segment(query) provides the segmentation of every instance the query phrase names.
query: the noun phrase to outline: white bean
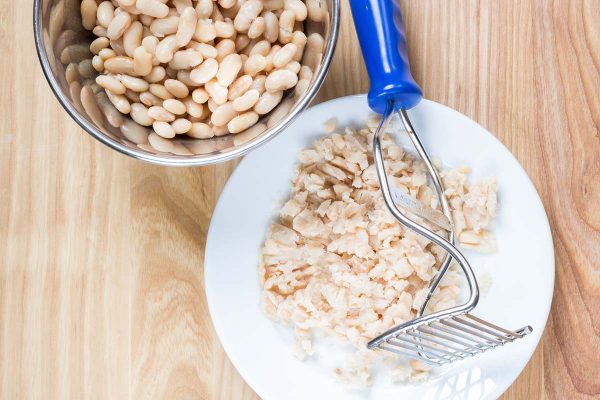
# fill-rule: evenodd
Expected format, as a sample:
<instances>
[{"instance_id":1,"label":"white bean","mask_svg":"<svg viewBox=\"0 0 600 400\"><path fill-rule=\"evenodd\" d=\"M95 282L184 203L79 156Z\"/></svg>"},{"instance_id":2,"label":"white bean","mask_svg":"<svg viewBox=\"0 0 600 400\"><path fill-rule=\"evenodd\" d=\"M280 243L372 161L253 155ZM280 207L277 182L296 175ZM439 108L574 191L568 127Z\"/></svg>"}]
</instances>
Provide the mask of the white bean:
<instances>
[{"instance_id":1,"label":"white bean","mask_svg":"<svg viewBox=\"0 0 600 400\"><path fill-rule=\"evenodd\" d=\"M293 57L294 61L298 61L299 62L302 58L305 46L307 42L307 38L305 34L301 31L295 31L292 36L291 43L295 44L296 46L296 52L294 56Z\"/></svg>"},{"instance_id":2,"label":"white bean","mask_svg":"<svg viewBox=\"0 0 600 400\"><path fill-rule=\"evenodd\" d=\"M252 89L243 94L242 96L238 97L232 101L232 105L235 111L242 112L251 109L257 102L260 96L259 90Z\"/></svg>"},{"instance_id":3,"label":"white bean","mask_svg":"<svg viewBox=\"0 0 600 400\"><path fill-rule=\"evenodd\" d=\"M228 122L227 127L229 132L234 134L239 133L247 129L258 121L259 116L256 112L250 111L235 117Z\"/></svg>"},{"instance_id":4,"label":"white bean","mask_svg":"<svg viewBox=\"0 0 600 400\"><path fill-rule=\"evenodd\" d=\"M123 56L117 56L104 60L104 68L109 72L115 74L119 74L124 73L130 75L135 75L134 68L134 64L133 59Z\"/></svg>"},{"instance_id":5,"label":"white bean","mask_svg":"<svg viewBox=\"0 0 600 400\"><path fill-rule=\"evenodd\" d=\"M163 100L160 98L154 95L150 92L144 92L139 95L139 97L141 102L145 105L149 107L152 106L158 106L162 105Z\"/></svg>"},{"instance_id":6,"label":"white bean","mask_svg":"<svg viewBox=\"0 0 600 400\"><path fill-rule=\"evenodd\" d=\"M284 1L282 0L263 0L263 5L265 10L274 11L279 10L284 8Z\"/></svg>"},{"instance_id":7,"label":"white bean","mask_svg":"<svg viewBox=\"0 0 600 400\"><path fill-rule=\"evenodd\" d=\"M99 26L94 27L94 28L92 31L93 34L98 37L106 37L107 31L106 33L106 28L103 27L98 25Z\"/></svg>"},{"instance_id":8,"label":"white bean","mask_svg":"<svg viewBox=\"0 0 600 400\"><path fill-rule=\"evenodd\" d=\"M164 152L166 153L172 151L174 148L174 143L171 141L164 138L153 132L148 135L148 141L153 148L160 152Z\"/></svg>"},{"instance_id":9,"label":"white bean","mask_svg":"<svg viewBox=\"0 0 600 400\"><path fill-rule=\"evenodd\" d=\"M181 22L179 16L169 16L169 17L157 19L153 20L149 28L154 35L158 37L164 37L168 35L175 34L178 32L178 27Z\"/></svg>"},{"instance_id":10,"label":"white bean","mask_svg":"<svg viewBox=\"0 0 600 400\"><path fill-rule=\"evenodd\" d=\"M191 0L173 0L172 2L176 9L179 14L183 14L186 8L190 7L194 8Z\"/></svg>"},{"instance_id":11,"label":"white bean","mask_svg":"<svg viewBox=\"0 0 600 400\"><path fill-rule=\"evenodd\" d=\"M270 43L266 40L262 40L257 42L252 46L252 47L248 55L251 56L258 54L265 56L267 56L269 53L271 49L271 43Z\"/></svg>"},{"instance_id":12,"label":"white bean","mask_svg":"<svg viewBox=\"0 0 600 400\"><path fill-rule=\"evenodd\" d=\"M322 5L321 0L305 0L309 20L317 22L321 22L326 16L327 10L326 5Z\"/></svg>"},{"instance_id":13,"label":"white bean","mask_svg":"<svg viewBox=\"0 0 600 400\"><path fill-rule=\"evenodd\" d=\"M233 100L244 94L252 85L253 81L252 77L249 75L243 75L238 78L229 86L228 91L228 99Z\"/></svg>"},{"instance_id":14,"label":"white bean","mask_svg":"<svg viewBox=\"0 0 600 400\"><path fill-rule=\"evenodd\" d=\"M177 37L177 43L180 47L184 47L189 43L193 36L195 32L198 18L197 17L197 13L193 7L187 7L180 16L178 26L176 37Z\"/></svg>"},{"instance_id":15,"label":"white bean","mask_svg":"<svg viewBox=\"0 0 600 400\"><path fill-rule=\"evenodd\" d=\"M118 5L123 9L127 8L131 8L134 6L135 2L135 0L117 0Z\"/></svg>"},{"instance_id":16,"label":"white bean","mask_svg":"<svg viewBox=\"0 0 600 400\"><path fill-rule=\"evenodd\" d=\"M207 103L208 108L211 113L214 112L214 111L219 105L216 104L212 98L209 98L208 102Z\"/></svg>"},{"instance_id":17,"label":"white bean","mask_svg":"<svg viewBox=\"0 0 600 400\"><path fill-rule=\"evenodd\" d=\"M234 24L235 28L238 32L247 32L253 20L256 19L262 10L263 6L262 2L258 0L248 0L242 4L234 20Z\"/></svg>"},{"instance_id":18,"label":"white bean","mask_svg":"<svg viewBox=\"0 0 600 400\"><path fill-rule=\"evenodd\" d=\"M236 0L218 0L218 3L222 8L227 9L231 8L236 4Z\"/></svg>"},{"instance_id":19,"label":"white bean","mask_svg":"<svg viewBox=\"0 0 600 400\"><path fill-rule=\"evenodd\" d=\"M215 21L214 25L215 27L216 37L224 38L228 38L232 37L235 33L234 24L230 21Z\"/></svg>"},{"instance_id":20,"label":"white bean","mask_svg":"<svg viewBox=\"0 0 600 400\"><path fill-rule=\"evenodd\" d=\"M136 7L140 13L145 14L151 16L155 18L165 18L169 13L169 7L165 4L158 0L137 0L135 4Z\"/></svg>"},{"instance_id":21,"label":"white bean","mask_svg":"<svg viewBox=\"0 0 600 400\"><path fill-rule=\"evenodd\" d=\"M236 54L230 54L223 59L219 65L218 71L216 75L218 81L222 86L227 87L232 83L237 76L242 66L242 61L240 55Z\"/></svg>"},{"instance_id":22,"label":"white bean","mask_svg":"<svg viewBox=\"0 0 600 400\"><path fill-rule=\"evenodd\" d=\"M126 87L114 77L106 75L100 75L96 77L96 83L105 89L115 94L124 94L126 90Z\"/></svg>"},{"instance_id":23,"label":"white bean","mask_svg":"<svg viewBox=\"0 0 600 400\"><path fill-rule=\"evenodd\" d=\"M237 112L234 110L231 102L228 102L218 106L213 112L210 119L212 124L216 126L224 126L236 116Z\"/></svg>"},{"instance_id":24,"label":"white bean","mask_svg":"<svg viewBox=\"0 0 600 400\"><path fill-rule=\"evenodd\" d=\"M71 62L77 63L82 61L88 59L92 54L88 46L75 44L73 44L64 48L61 54L61 62L66 65Z\"/></svg>"},{"instance_id":25,"label":"white bean","mask_svg":"<svg viewBox=\"0 0 600 400\"><path fill-rule=\"evenodd\" d=\"M147 36L142 39L142 45L146 50L149 53L153 56L155 55L156 49L157 46L160 41L157 37L153 36Z\"/></svg>"},{"instance_id":26,"label":"white bean","mask_svg":"<svg viewBox=\"0 0 600 400\"><path fill-rule=\"evenodd\" d=\"M131 103L139 103L140 101L139 95L140 93L127 89L129 90L126 90L125 95Z\"/></svg>"},{"instance_id":27,"label":"white bean","mask_svg":"<svg viewBox=\"0 0 600 400\"><path fill-rule=\"evenodd\" d=\"M191 127L187 134L188 136L199 139L206 139L210 138L214 136L212 129L208 124L200 122L194 122Z\"/></svg>"},{"instance_id":28,"label":"white bean","mask_svg":"<svg viewBox=\"0 0 600 400\"><path fill-rule=\"evenodd\" d=\"M105 71L104 70L104 60L99 56L97 55L92 58L92 65L96 71L101 72ZM75 65L73 64L68 64L71 65Z\"/></svg>"},{"instance_id":29,"label":"white bean","mask_svg":"<svg viewBox=\"0 0 600 400\"><path fill-rule=\"evenodd\" d=\"M236 36L235 41L235 50L239 52L240 52L248 47L247 46L251 43L251 39L246 35L244 34L240 34Z\"/></svg>"},{"instance_id":30,"label":"white bean","mask_svg":"<svg viewBox=\"0 0 600 400\"><path fill-rule=\"evenodd\" d=\"M118 75L118 78L123 85L127 88L133 91L138 92L144 92L149 89L149 85L147 81L143 79L134 77L127 75Z\"/></svg>"},{"instance_id":31,"label":"white bean","mask_svg":"<svg viewBox=\"0 0 600 400\"><path fill-rule=\"evenodd\" d=\"M173 98L173 95L161 84L157 84L155 83L150 85L149 91L156 96L164 100Z\"/></svg>"},{"instance_id":32,"label":"white bean","mask_svg":"<svg viewBox=\"0 0 600 400\"><path fill-rule=\"evenodd\" d=\"M271 128L280 121L284 117L289 114L290 110L294 104L293 99L287 99L282 102L269 117L269 119L267 122L267 128Z\"/></svg>"},{"instance_id":33,"label":"white bean","mask_svg":"<svg viewBox=\"0 0 600 400\"><path fill-rule=\"evenodd\" d=\"M98 55L105 61L110 58L115 57L116 57L116 53L112 49L108 48L106 48L99 51Z\"/></svg>"},{"instance_id":34,"label":"white bean","mask_svg":"<svg viewBox=\"0 0 600 400\"><path fill-rule=\"evenodd\" d=\"M175 120L175 115L167 110L160 106L151 106L148 110L148 115L152 118L157 121L167 122L171 122Z\"/></svg>"},{"instance_id":35,"label":"white bean","mask_svg":"<svg viewBox=\"0 0 600 400\"><path fill-rule=\"evenodd\" d=\"M109 46L109 42L108 38L104 37L98 37L91 43L89 48L90 50L93 54L98 55L101 50L106 48Z\"/></svg>"},{"instance_id":36,"label":"white bean","mask_svg":"<svg viewBox=\"0 0 600 400\"><path fill-rule=\"evenodd\" d=\"M278 38L280 43L286 44L290 42L292 38L294 29L295 18L295 14L290 10L286 10L282 12L279 18L279 36Z\"/></svg>"},{"instance_id":37,"label":"white bean","mask_svg":"<svg viewBox=\"0 0 600 400\"><path fill-rule=\"evenodd\" d=\"M230 39L225 39L220 41L220 42L216 44L215 49L217 52L216 60L220 61L225 57L230 54L234 53L236 49L236 46L234 41Z\"/></svg>"},{"instance_id":38,"label":"white bean","mask_svg":"<svg viewBox=\"0 0 600 400\"><path fill-rule=\"evenodd\" d=\"M86 84L86 86L90 86L94 94L102 93L103 91L105 92L101 86L89 79L87 79L84 81Z\"/></svg>"},{"instance_id":39,"label":"white bean","mask_svg":"<svg viewBox=\"0 0 600 400\"><path fill-rule=\"evenodd\" d=\"M195 9L198 15L199 20L200 19L205 19L209 18L212 13L213 9L213 1L211 0L199 0L196 5Z\"/></svg>"},{"instance_id":40,"label":"white bean","mask_svg":"<svg viewBox=\"0 0 600 400\"><path fill-rule=\"evenodd\" d=\"M224 19L223 13L220 11L227 11L227 9L224 9L220 7L213 7L213 11L210 17L211 20L214 21L223 21Z\"/></svg>"},{"instance_id":41,"label":"white bean","mask_svg":"<svg viewBox=\"0 0 600 400\"><path fill-rule=\"evenodd\" d=\"M148 114L148 108L140 103L132 103L131 106L130 116L134 121L143 126L150 126L155 121Z\"/></svg>"},{"instance_id":42,"label":"white bean","mask_svg":"<svg viewBox=\"0 0 600 400\"><path fill-rule=\"evenodd\" d=\"M283 91L276 92L265 92L263 93L254 107L254 111L261 115L266 114L269 112L279 104L281 100L283 95Z\"/></svg>"},{"instance_id":43,"label":"white bean","mask_svg":"<svg viewBox=\"0 0 600 400\"><path fill-rule=\"evenodd\" d=\"M296 21L304 21L307 17L307 8L303 1L299 0L284 0L284 7L286 10L290 10L294 13Z\"/></svg>"},{"instance_id":44,"label":"white bean","mask_svg":"<svg viewBox=\"0 0 600 400\"><path fill-rule=\"evenodd\" d=\"M256 137L267 129L266 124L259 123L252 126L246 130L234 136L234 145L239 145L247 142L252 139Z\"/></svg>"},{"instance_id":45,"label":"white bean","mask_svg":"<svg viewBox=\"0 0 600 400\"><path fill-rule=\"evenodd\" d=\"M209 81L216 76L219 66L218 62L214 59L207 59L197 67L191 71L190 76L191 79L199 84L205 84Z\"/></svg>"},{"instance_id":46,"label":"white bean","mask_svg":"<svg viewBox=\"0 0 600 400\"><path fill-rule=\"evenodd\" d=\"M156 50L155 57L162 63L168 63L173 57L175 50L178 48L176 36L175 35L171 35L166 37L157 45Z\"/></svg>"},{"instance_id":47,"label":"white bean","mask_svg":"<svg viewBox=\"0 0 600 400\"><path fill-rule=\"evenodd\" d=\"M73 63L71 63L66 67L65 71L65 75L66 79L69 84L80 79L80 76L78 71L77 64Z\"/></svg>"},{"instance_id":48,"label":"white bean","mask_svg":"<svg viewBox=\"0 0 600 400\"><path fill-rule=\"evenodd\" d=\"M265 83L265 87L268 92L276 92L288 89L296 85L298 78L296 74L288 70L285 69L281 70L277 70L268 75Z\"/></svg>"},{"instance_id":49,"label":"white bean","mask_svg":"<svg viewBox=\"0 0 600 400\"><path fill-rule=\"evenodd\" d=\"M310 81L307 79L300 79L296 85L294 89L294 99L298 100L298 99L304 95L308 89L310 85Z\"/></svg>"},{"instance_id":50,"label":"white bean","mask_svg":"<svg viewBox=\"0 0 600 400\"><path fill-rule=\"evenodd\" d=\"M192 123L187 119L183 118L179 118L172 122L171 126L176 134L181 134L186 133L191 129L192 125Z\"/></svg>"},{"instance_id":51,"label":"white bean","mask_svg":"<svg viewBox=\"0 0 600 400\"><path fill-rule=\"evenodd\" d=\"M148 131L143 127L137 123L131 120L125 119L121 125L120 130L124 137L134 143L139 144L143 144L148 142Z\"/></svg>"},{"instance_id":52,"label":"white bean","mask_svg":"<svg viewBox=\"0 0 600 400\"><path fill-rule=\"evenodd\" d=\"M308 36L306 46L307 50L310 50L318 53L322 53L324 50L325 41L323 37L323 36L318 33L312 33L312 34Z\"/></svg>"},{"instance_id":53,"label":"white bean","mask_svg":"<svg viewBox=\"0 0 600 400\"><path fill-rule=\"evenodd\" d=\"M257 75L257 74L265 69L267 65L266 57L260 54L254 54L249 57L246 61L244 65L244 73L253 77Z\"/></svg>"},{"instance_id":54,"label":"white bean","mask_svg":"<svg viewBox=\"0 0 600 400\"><path fill-rule=\"evenodd\" d=\"M121 113L125 114L129 114L131 110L131 106L128 100L125 95L119 94L114 94L109 91L106 91L107 96L110 101Z\"/></svg>"},{"instance_id":55,"label":"white bean","mask_svg":"<svg viewBox=\"0 0 600 400\"><path fill-rule=\"evenodd\" d=\"M203 104L207 102L210 96L209 95L204 88L196 88L192 93L192 97L195 102L199 104Z\"/></svg>"},{"instance_id":56,"label":"white bean","mask_svg":"<svg viewBox=\"0 0 600 400\"><path fill-rule=\"evenodd\" d=\"M109 1L104 1L98 5L97 12L97 20L99 25L104 28L107 28L114 17L114 11L115 9L113 4Z\"/></svg>"},{"instance_id":57,"label":"white bean","mask_svg":"<svg viewBox=\"0 0 600 400\"><path fill-rule=\"evenodd\" d=\"M265 86L266 76L264 75L259 75L254 78L254 79L250 88L258 90L261 95L265 90Z\"/></svg>"},{"instance_id":58,"label":"white bean","mask_svg":"<svg viewBox=\"0 0 600 400\"><path fill-rule=\"evenodd\" d=\"M86 113L92 120L97 126L102 126L103 121L102 118L102 113L98 106L95 96L91 87L87 85L81 88L80 95L80 99L82 106ZM75 94L73 89L78 85L72 84L70 88L72 95Z\"/></svg>"},{"instance_id":59,"label":"white bean","mask_svg":"<svg viewBox=\"0 0 600 400\"><path fill-rule=\"evenodd\" d=\"M186 70L179 70L177 73L176 79L188 87L188 90L193 90L194 88L199 86L198 84L191 80L190 75L190 71Z\"/></svg>"},{"instance_id":60,"label":"white bean","mask_svg":"<svg viewBox=\"0 0 600 400\"><path fill-rule=\"evenodd\" d=\"M134 50L133 55L133 66L135 74L141 76L145 76L151 73L153 68L152 63L152 55L146 51L146 50L143 46L139 46Z\"/></svg>"},{"instance_id":61,"label":"white bean","mask_svg":"<svg viewBox=\"0 0 600 400\"><path fill-rule=\"evenodd\" d=\"M214 135L218 137L227 135L230 133L227 127L228 126L212 126L212 130L214 134Z\"/></svg>"},{"instance_id":62,"label":"white bean","mask_svg":"<svg viewBox=\"0 0 600 400\"><path fill-rule=\"evenodd\" d=\"M163 102L163 103L162 107L169 112L175 115L182 115L186 113L186 108L184 103L178 100L174 99L168 99Z\"/></svg>"},{"instance_id":63,"label":"white bean","mask_svg":"<svg viewBox=\"0 0 600 400\"><path fill-rule=\"evenodd\" d=\"M124 33L123 36L123 45L125 52L129 57L133 57L135 49L141 46L142 35L143 33L143 28L142 24L138 21L134 21Z\"/></svg>"},{"instance_id":64,"label":"white bean","mask_svg":"<svg viewBox=\"0 0 600 400\"><path fill-rule=\"evenodd\" d=\"M197 51L199 51L204 59L209 58L217 58L218 54L218 52L216 48L215 47L205 43L199 43L195 42L194 46L192 48Z\"/></svg>"},{"instance_id":65,"label":"white bean","mask_svg":"<svg viewBox=\"0 0 600 400\"><path fill-rule=\"evenodd\" d=\"M213 79L205 84L205 89L212 99L214 100L216 104L221 105L227 102L228 92L227 88L223 86Z\"/></svg>"},{"instance_id":66,"label":"white bean","mask_svg":"<svg viewBox=\"0 0 600 400\"><path fill-rule=\"evenodd\" d=\"M265 31L265 21L263 17L257 17L251 24L248 30L247 35L250 39L255 39L261 36Z\"/></svg>"},{"instance_id":67,"label":"white bean","mask_svg":"<svg viewBox=\"0 0 600 400\"><path fill-rule=\"evenodd\" d=\"M189 97L183 100L184 105L185 103L186 109L188 114L193 117L200 118L202 115L204 106L201 104L195 102L192 97Z\"/></svg>"},{"instance_id":68,"label":"white bean","mask_svg":"<svg viewBox=\"0 0 600 400\"><path fill-rule=\"evenodd\" d=\"M263 14L265 24L264 37L268 42L273 43L277 41L279 34L279 23L278 19L276 15L270 11L265 11Z\"/></svg>"},{"instance_id":69,"label":"white bean","mask_svg":"<svg viewBox=\"0 0 600 400\"><path fill-rule=\"evenodd\" d=\"M299 75L299 79L302 80L306 80L310 81L312 78L313 77L313 73L311 68L305 65L303 65L300 70Z\"/></svg>"},{"instance_id":70,"label":"white bean","mask_svg":"<svg viewBox=\"0 0 600 400\"><path fill-rule=\"evenodd\" d=\"M159 82L163 80L165 78L166 74L166 70L161 66L156 66L154 67L153 67L150 73L144 76L144 77L148 82L153 83Z\"/></svg>"},{"instance_id":71,"label":"white bean","mask_svg":"<svg viewBox=\"0 0 600 400\"><path fill-rule=\"evenodd\" d=\"M107 37L111 40L115 40L119 39L130 25L132 21L130 14L124 11L114 16L114 17L107 28Z\"/></svg>"},{"instance_id":72,"label":"white bean","mask_svg":"<svg viewBox=\"0 0 600 400\"><path fill-rule=\"evenodd\" d=\"M273 59L274 55L282 48L278 45L273 45L269 53L266 57L266 65L264 69L268 72L272 71L274 67L273 64Z\"/></svg>"},{"instance_id":73,"label":"white bean","mask_svg":"<svg viewBox=\"0 0 600 400\"><path fill-rule=\"evenodd\" d=\"M281 68L287 65L293 58L296 53L297 49L296 45L292 43L288 43L273 55L272 61L274 68Z\"/></svg>"},{"instance_id":74,"label":"white bean","mask_svg":"<svg viewBox=\"0 0 600 400\"><path fill-rule=\"evenodd\" d=\"M169 63L169 67L170 67L176 70L181 70L193 68L197 66L203 62L203 58L200 52L193 49L187 49L178 51L174 54L173 58Z\"/></svg>"},{"instance_id":75,"label":"white bean","mask_svg":"<svg viewBox=\"0 0 600 400\"><path fill-rule=\"evenodd\" d=\"M189 90L187 86L183 83L178 80L172 79L167 79L164 83L165 88L174 96L181 99L187 97L189 94Z\"/></svg>"},{"instance_id":76,"label":"white bean","mask_svg":"<svg viewBox=\"0 0 600 400\"><path fill-rule=\"evenodd\" d=\"M118 128L122 125L124 121L123 116L112 104L109 100L106 93L101 92L96 95L96 98L99 106L102 110L107 120L112 127Z\"/></svg>"},{"instance_id":77,"label":"white bean","mask_svg":"<svg viewBox=\"0 0 600 400\"><path fill-rule=\"evenodd\" d=\"M175 132L173 128L169 123L162 121L155 121L152 125L154 132L160 136L164 138L169 139L175 137Z\"/></svg>"},{"instance_id":78,"label":"white bean","mask_svg":"<svg viewBox=\"0 0 600 400\"><path fill-rule=\"evenodd\" d=\"M301 68L301 64L299 62L295 61L291 61L286 65L283 68L293 72L294 74L298 75L299 72Z\"/></svg>"},{"instance_id":79,"label":"white bean","mask_svg":"<svg viewBox=\"0 0 600 400\"><path fill-rule=\"evenodd\" d=\"M211 20L199 20L196 25L196 28L193 37L193 39L199 42L208 43L215 39L216 35L216 30L214 25Z\"/></svg>"},{"instance_id":80,"label":"white bean","mask_svg":"<svg viewBox=\"0 0 600 400\"><path fill-rule=\"evenodd\" d=\"M195 154L191 152L184 144L175 142L173 145L174 146L171 152L173 154L186 156Z\"/></svg>"},{"instance_id":81,"label":"white bean","mask_svg":"<svg viewBox=\"0 0 600 400\"><path fill-rule=\"evenodd\" d=\"M126 54L123 45L123 41L121 36L119 39L115 40L110 40L110 47L115 51L117 55L121 56L125 56Z\"/></svg>"},{"instance_id":82,"label":"white bean","mask_svg":"<svg viewBox=\"0 0 600 400\"><path fill-rule=\"evenodd\" d=\"M324 40L321 35L317 33L312 33L307 39L307 43L305 48L303 60L303 64L308 66L312 68L317 68L320 63L322 56L322 52L324 44Z\"/></svg>"},{"instance_id":83,"label":"white bean","mask_svg":"<svg viewBox=\"0 0 600 400\"><path fill-rule=\"evenodd\" d=\"M145 27L149 27L153 21L155 19L149 15L141 14L139 16L138 14L138 19L142 24Z\"/></svg>"}]
</instances>

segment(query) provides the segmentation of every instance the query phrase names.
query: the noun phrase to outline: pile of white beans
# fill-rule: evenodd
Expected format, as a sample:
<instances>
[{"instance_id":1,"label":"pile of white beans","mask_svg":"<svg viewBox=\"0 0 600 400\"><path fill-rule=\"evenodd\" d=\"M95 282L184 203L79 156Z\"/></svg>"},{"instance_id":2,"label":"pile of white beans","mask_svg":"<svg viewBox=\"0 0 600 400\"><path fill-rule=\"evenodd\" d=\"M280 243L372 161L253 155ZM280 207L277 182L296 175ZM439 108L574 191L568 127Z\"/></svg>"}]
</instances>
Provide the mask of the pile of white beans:
<instances>
[{"instance_id":1,"label":"pile of white beans","mask_svg":"<svg viewBox=\"0 0 600 400\"><path fill-rule=\"evenodd\" d=\"M303 20L321 21L326 17L319 0L137 0L82 0L81 5L82 25L97 36L89 48L93 56L87 62L98 74L95 87L104 89L105 95L98 97L98 90L91 90L109 123L117 128L130 140L135 128L119 114L128 114L135 123L153 130L144 141L158 151L173 151L172 138L182 137L204 139L231 134L238 134L252 129L262 116L271 112L282 100L285 91L293 89L296 100L308 89L315 68L320 62L325 42L320 34L305 35ZM267 126L260 123L263 131Z\"/></svg>"}]
</instances>

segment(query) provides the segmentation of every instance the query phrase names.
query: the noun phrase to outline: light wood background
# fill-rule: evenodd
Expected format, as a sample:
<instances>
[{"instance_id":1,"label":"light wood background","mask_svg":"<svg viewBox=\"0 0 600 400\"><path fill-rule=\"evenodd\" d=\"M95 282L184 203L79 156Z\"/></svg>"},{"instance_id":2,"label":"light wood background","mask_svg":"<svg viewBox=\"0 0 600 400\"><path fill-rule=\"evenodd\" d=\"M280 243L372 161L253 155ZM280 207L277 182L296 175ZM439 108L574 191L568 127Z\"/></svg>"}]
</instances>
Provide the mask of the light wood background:
<instances>
[{"instance_id":1,"label":"light wood background","mask_svg":"<svg viewBox=\"0 0 600 400\"><path fill-rule=\"evenodd\" d=\"M42 76L33 47L31 2L0 0L0 399L256 399L225 356L212 327L204 296L202 273L203 248L213 207L234 163L214 167L181 169L152 166L115 153L82 132L60 107ZM556 284L552 312L542 341L526 369L505 395L503 399L588 399L600 397L600 114L600 0L543 0L483 1L406 0L402 2L414 75L428 98L447 105L471 117L495 134L523 164L540 193L552 224L556 255ZM346 0L342 9L341 33L333 65L320 95L320 100L366 91L368 86Z\"/></svg>"}]
</instances>

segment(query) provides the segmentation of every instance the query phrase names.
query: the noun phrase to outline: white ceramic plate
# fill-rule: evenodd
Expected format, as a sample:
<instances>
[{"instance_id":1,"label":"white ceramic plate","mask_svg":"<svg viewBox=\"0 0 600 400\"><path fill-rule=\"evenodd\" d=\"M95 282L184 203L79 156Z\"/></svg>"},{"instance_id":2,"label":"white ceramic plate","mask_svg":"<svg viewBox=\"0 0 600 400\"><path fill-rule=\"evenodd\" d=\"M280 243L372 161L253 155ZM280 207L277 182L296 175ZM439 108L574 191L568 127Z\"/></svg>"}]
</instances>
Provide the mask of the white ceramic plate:
<instances>
[{"instance_id":1,"label":"white ceramic plate","mask_svg":"<svg viewBox=\"0 0 600 400\"><path fill-rule=\"evenodd\" d=\"M507 389L523 369L535 349L544 329L551 304L554 281L554 257L551 235L545 211L536 191L523 169L507 149L487 131L465 116L437 103L424 100L408 114L431 155L449 166L471 166L474 171L470 179L494 175L498 178L500 211L494 230L497 237L498 252L487 255L466 252L477 275L489 274L493 283L488 293L481 298L474 314L506 328L515 329L530 324L534 331L524 339L436 371L427 382L420 384L391 384L382 376L377 376L373 388L363 391L349 391L335 379L331 371L336 354L322 351L316 360L301 362L292 355L292 332L266 318L259 309L258 255L268 227L288 194L298 154L324 133L323 123L335 116L341 125L362 125L370 113L364 96L349 96L317 105L304 112L286 131L242 160L228 182L219 200L210 225L205 258L205 282L210 314L226 352L244 379L264 400L311 399L494 399Z\"/></svg>"}]
</instances>

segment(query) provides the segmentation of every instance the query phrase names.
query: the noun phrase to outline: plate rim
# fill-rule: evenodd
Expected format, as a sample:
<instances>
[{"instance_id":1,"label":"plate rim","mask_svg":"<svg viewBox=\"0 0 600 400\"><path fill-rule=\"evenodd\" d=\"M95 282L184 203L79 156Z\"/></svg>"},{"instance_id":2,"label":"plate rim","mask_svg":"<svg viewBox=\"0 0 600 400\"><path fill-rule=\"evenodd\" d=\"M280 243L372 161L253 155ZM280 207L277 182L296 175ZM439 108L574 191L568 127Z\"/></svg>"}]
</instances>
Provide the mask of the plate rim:
<instances>
[{"instance_id":1,"label":"plate rim","mask_svg":"<svg viewBox=\"0 0 600 400\"><path fill-rule=\"evenodd\" d=\"M501 385L497 385L491 396L500 397L518 378L531 360L540 343L545 332L552 305L556 282L556 262L553 236L548 215L541 198L529 175L515 156L495 135L476 121L462 113L444 104L423 98L420 102L431 103L452 113L457 117L475 125L486 133L513 161L526 178L526 183L536 195L535 200L539 205L544 217L544 223L541 228L546 232L549 240L550 256L548 261L551 266L551 288L544 312L543 325L532 351L526 361L513 378ZM204 288L209 314L222 348L236 370L248 386L264 400L272 400L253 386L246 371L238 367L238 357L230 351L223 342L214 316L216 306L210 298L215 298L209 294L214 291L209 285L207 277L211 274L206 267L210 244L214 241L215 217L223 204L221 200L224 193L230 188L233 176L249 161L244 157L231 173L220 194L213 211L207 233L204 251L203 266ZM315 112L331 106L331 104L340 103L354 99L363 99L366 106L367 93L361 93L334 98L309 107L300 115L295 124L300 123L304 114L310 111ZM324 131L322 135L328 135ZM287 130L295 125L291 125ZM282 136L287 133L282 132Z\"/></svg>"}]
</instances>

